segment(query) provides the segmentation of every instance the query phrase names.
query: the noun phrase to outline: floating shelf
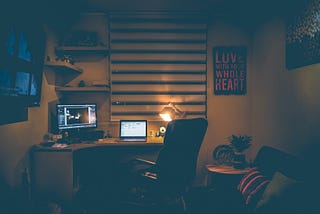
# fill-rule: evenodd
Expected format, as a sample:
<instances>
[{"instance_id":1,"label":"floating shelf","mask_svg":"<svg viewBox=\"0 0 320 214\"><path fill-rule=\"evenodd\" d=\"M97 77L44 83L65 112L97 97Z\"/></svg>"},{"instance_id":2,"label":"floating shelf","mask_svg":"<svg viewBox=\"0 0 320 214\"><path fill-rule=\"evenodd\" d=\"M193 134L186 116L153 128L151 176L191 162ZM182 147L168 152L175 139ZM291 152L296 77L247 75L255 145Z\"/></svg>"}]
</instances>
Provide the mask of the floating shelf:
<instances>
[{"instance_id":1,"label":"floating shelf","mask_svg":"<svg viewBox=\"0 0 320 214\"><path fill-rule=\"evenodd\" d=\"M59 92L109 92L109 87L55 87L55 90Z\"/></svg>"},{"instance_id":2,"label":"floating shelf","mask_svg":"<svg viewBox=\"0 0 320 214\"><path fill-rule=\"evenodd\" d=\"M63 70L61 71L67 72L71 72L82 73L83 71L82 69L69 63L65 62L45 62L44 66L45 65L47 67L51 67L56 69L60 71Z\"/></svg>"},{"instance_id":3,"label":"floating shelf","mask_svg":"<svg viewBox=\"0 0 320 214\"><path fill-rule=\"evenodd\" d=\"M101 54L108 55L108 48L105 46L58 46L55 48L56 52L62 52L72 54Z\"/></svg>"}]
</instances>

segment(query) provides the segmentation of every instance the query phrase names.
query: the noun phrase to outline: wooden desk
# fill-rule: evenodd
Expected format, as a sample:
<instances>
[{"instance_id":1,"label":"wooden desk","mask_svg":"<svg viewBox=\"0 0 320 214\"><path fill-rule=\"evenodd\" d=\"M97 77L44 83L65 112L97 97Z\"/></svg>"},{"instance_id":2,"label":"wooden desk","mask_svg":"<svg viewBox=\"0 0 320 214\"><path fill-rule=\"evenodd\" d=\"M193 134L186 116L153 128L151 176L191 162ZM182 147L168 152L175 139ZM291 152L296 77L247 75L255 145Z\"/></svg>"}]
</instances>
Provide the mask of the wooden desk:
<instances>
[{"instance_id":1,"label":"wooden desk","mask_svg":"<svg viewBox=\"0 0 320 214\"><path fill-rule=\"evenodd\" d=\"M45 147L40 145L35 145L31 151L31 172L32 194L36 199L40 198L41 201L44 197L48 197L48 200L58 200L66 204L71 204L74 196L82 182L109 182L114 179L115 169L118 163L138 157L154 160L164 143L158 142L118 142L112 139L106 139L90 143L75 144L69 145L64 148Z\"/></svg>"},{"instance_id":2,"label":"wooden desk","mask_svg":"<svg viewBox=\"0 0 320 214\"><path fill-rule=\"evenodd\" d=\"M122 146L128 147L132 147L130 146L136 147L141 146L146 147L144 146L162 147L163 145L163 137L148 137L148 140L145 142L140 141L136 142L120 142L118 138L108 138L102 139L95 141L87 141L87 143L81 143L66 145L62 147L56 147L55 145L51 146L42 146L41 144L35 145L32 147L33 151L46 151L63 152L70 151L68 152L73 152L82 149L84 149L102 147L124 147Z\"/></svg>"},{"instance_id":3,"label":"wooden desk","mask_svg":"<svg viewBox=\"0 0 320 214\"><path fill-rule=\"evenodd\" d=\"M208 164L205 166L206 172L206 179L205 181L207 186L214 185L216 184L212 183L217 181L213 181L214 177L216 177L220 175L223 179L229 180L235 180L235 182L237 181L245 174L251 169L249 168L241 169L237 169L232 166L226 165L220 165ZM233 186L233 184L229 184L232 186Z\"/></svg>"}]
</instances>

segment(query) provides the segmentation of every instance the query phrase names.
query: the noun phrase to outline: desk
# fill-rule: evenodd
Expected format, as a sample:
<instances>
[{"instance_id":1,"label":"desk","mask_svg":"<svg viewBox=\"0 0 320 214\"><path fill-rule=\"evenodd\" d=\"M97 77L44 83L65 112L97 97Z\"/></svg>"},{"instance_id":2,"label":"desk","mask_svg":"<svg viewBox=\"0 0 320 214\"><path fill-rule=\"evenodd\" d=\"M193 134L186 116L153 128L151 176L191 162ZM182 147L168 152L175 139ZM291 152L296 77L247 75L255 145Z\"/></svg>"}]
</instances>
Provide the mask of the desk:
<instances>
[{"instance_id":1,"label":"desk","mask_svg":"<svg viewBox=\"0 0 320 214\"><path fill-rule=\"evenodd\" d=\"M212 185L213 182L219 182L217 181L212 181L213 179L213 177L217 177L219 176L223 178L220 180L225 180L223 179L229 180L233 180L228 185L234 186L233 182L241 181L239 179L251 169L249 168L241 169L237 169L232 166L226 165L220 165L208 164L205 166L206 172L206 181L205 181L207 186ZM226 184L226 182L222 182L225 184Z\"/></svg>"},{"instance_id":2,"label":"desk","mask_svg":"<svg viewBox=\"0 0 320 214\"><path fill-rule=\"evenodd\" d=\"M94 182L112 182L114 174L114 170L117 164L123 161L137 157L142 157L154 160L164 143L151 141L145 142L117 142L112 139L107 139L90 143L75 144L69 145L64 148L45 147L40 145L35 145L31 151L31 170L32 194L36 200L46 197L50 200L57 200L66 204L71 204L75 194L83 183Z\"/></svg>"}]
</instances>

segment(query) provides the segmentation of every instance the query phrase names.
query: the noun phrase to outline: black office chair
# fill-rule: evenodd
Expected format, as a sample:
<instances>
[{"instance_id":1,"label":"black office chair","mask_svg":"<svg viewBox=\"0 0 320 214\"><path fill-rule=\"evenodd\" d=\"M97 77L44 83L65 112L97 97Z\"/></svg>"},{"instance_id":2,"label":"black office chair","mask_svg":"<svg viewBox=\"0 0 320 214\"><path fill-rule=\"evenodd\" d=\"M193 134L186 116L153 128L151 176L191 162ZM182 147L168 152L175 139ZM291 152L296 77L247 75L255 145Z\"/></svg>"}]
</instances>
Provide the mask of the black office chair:
<instances>
[{"instance_id":1,"label":"black office chair","mask_svg":"<svg viewBox=\"0 0 320 214\"><path fill-rule=\"evenodd\" d=\"M154 213L176 213L186 211L186 206L184 196L190 186L195 178L198 154L201 145L207 128L207 120L203 118L197 118L195 119L182 119L174 120L168 123L164 140L164 146L159 153L156 162L140 159L135 159L134 164L130 167L135 167L145 165L149 167L135 171L134 170L135 179L132 180L135 181L132 189L134 193L131 202L130 200L123 203L123 207L126 207L131 210L136 209L146 211L149 209Z\"/></svg>"}]
</instances>

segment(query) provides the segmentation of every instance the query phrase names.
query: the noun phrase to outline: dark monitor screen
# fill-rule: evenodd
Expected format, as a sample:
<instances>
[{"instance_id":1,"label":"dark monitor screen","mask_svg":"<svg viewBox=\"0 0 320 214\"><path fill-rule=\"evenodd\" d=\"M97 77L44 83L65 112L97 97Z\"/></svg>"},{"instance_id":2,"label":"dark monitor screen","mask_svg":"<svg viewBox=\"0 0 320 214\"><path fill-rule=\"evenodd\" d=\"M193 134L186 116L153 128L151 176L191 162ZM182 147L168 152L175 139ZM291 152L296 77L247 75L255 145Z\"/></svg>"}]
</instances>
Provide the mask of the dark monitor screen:
<instances>
[{"instance_id":1,"label":"dark monitor screen","mask_svg":"<svg viewBox=\"0 0 320 214\"><path fill-rule=\"evenodd\" d=\"M97 126L97 105L95 104L57 104L57 113L58 129L61 130L73 129L90 128L96 128Z\"/></svg>"},{"instance_id":2,"label":"dark monitor screen","mask_svg":"<svg viewBox=\"0 0 320 214\"><path fill-rule=\"evenodd\" d=\"M27 25L24 21L19 23L9 19L8 23L0 24L0 100L12 101L10 103L20 102L27 106L39 106L41 99L41 92L44 55L45 49L45 35L41 25L35 24L34 26L26 27Z\"/></svg>"}]
</instances>

